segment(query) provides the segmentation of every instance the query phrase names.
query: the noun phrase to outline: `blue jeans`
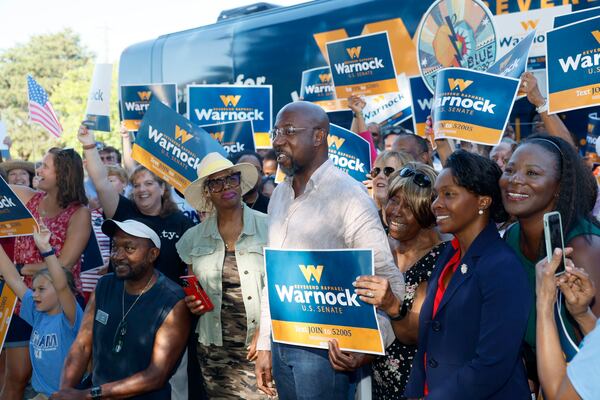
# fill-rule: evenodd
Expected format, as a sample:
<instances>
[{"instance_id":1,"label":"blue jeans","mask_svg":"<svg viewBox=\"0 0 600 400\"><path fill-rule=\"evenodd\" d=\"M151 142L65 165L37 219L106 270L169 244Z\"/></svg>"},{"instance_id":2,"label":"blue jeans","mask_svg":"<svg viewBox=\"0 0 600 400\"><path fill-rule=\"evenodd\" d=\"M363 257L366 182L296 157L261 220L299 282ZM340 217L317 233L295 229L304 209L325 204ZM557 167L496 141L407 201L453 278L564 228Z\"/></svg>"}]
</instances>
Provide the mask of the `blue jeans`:
<instances>
[{"instance_id":1,"label":"blue jeans","mask_svg":"<svg viewBox=\"0 0 600 400\"><path fill-rule=\"evenodd\" d=\"M354 380L354 373L337 372L331 366L328 356L328 350L310 348L276 343L272 343L272 369L278 395L280 400L320 400L325 399L338 400L347 400L354 397L349 391L355 389Z\"/></svg>"}]
</instances>

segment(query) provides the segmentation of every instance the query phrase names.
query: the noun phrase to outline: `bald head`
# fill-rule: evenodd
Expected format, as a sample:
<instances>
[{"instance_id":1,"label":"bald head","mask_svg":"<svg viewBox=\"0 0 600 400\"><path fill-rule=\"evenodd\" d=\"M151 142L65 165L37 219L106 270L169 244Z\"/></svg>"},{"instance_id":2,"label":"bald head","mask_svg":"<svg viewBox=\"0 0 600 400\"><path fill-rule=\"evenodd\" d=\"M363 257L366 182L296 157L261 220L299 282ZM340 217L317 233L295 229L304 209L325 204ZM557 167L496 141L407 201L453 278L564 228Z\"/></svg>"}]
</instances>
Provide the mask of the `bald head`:
<instances>
[{"instance_id":1,"label":"bald head","mask_svg":"<svg viewBox=\"0 0 600 400\"><path fill-rule=\"evenodd\" d=\"M329 130L329 118L326 112L319 106L313 103L304 101L298 101L289 103L282 108L277 115L277 119L279 119L281 114L286 113L294 114L294 115L298 114L303 116L305 121L313 126L325 130L328 134Z\"/></svg>"}]
</instances>

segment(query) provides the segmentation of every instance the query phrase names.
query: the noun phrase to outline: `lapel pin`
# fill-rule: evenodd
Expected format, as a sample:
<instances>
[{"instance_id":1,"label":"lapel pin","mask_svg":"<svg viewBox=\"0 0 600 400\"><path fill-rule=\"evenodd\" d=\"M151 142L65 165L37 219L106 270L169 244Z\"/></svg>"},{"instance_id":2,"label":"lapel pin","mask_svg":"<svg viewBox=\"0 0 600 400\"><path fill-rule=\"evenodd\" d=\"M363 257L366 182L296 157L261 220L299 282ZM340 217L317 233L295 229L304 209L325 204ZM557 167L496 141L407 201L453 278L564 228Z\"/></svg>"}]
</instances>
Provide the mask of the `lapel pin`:
<instances>
[{"instance_id":1,"label":"lapel pin","mask_svg":"<svg viewBox=\"0 0 600 400\"><path fill-rule=\"evenodd\" d=\"M462 274L466 274L468 270L468 266L466 264L462 264L461 267L461 272Z\"/></svg>"}]
</instances>

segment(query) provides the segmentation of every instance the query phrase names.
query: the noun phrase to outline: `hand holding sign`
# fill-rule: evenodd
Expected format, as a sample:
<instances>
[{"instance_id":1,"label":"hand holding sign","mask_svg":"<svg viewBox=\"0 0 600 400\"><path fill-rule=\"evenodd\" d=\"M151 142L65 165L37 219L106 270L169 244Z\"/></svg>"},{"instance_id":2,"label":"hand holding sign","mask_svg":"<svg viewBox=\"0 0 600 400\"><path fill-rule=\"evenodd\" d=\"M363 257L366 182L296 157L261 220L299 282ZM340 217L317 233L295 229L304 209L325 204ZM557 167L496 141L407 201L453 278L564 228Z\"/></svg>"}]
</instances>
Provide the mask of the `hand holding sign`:
<instances>
[{"instance_id":1,"label":"hand holding sign","mask_svg":"<svg viewBox=\"0 0 600 400\"><path fill-rule=\"evenodd\" d=\"M87 121L83 121L79 128L77 137L80 142L83 146L91 146L91 145L95 146L96 143L95 138L93 132L89 130L87 125Z\"/></svg>"},{"instance_id":2,"label":"hand holding sign","mask_svg":"<svg viewBox=\"0 0 600 400\"><path fill-rule=\"evenodd\" d=\"M393 294L388 280L382 277L373 275L366 275L364 276L359 276L353 284L355 287L355 293L359 294L360 300L373 305L387 314L391 316L397 315L401 305L401 301Z\"/></svg>"},{"instance_id":3,"label":"hand holding sign","mask_svg":"<svg viewBox=\"0 0 600 400\"><path fill-rule=\"evenodd\" d=\"M528 101L536 107L542 106L546 101L544 97L541 93L538 85L537 80L534 75L530 72L525 72L521 77L521 84L519 88L519 93L523 93L526 94Z\"/></svg>"}]
</instances>

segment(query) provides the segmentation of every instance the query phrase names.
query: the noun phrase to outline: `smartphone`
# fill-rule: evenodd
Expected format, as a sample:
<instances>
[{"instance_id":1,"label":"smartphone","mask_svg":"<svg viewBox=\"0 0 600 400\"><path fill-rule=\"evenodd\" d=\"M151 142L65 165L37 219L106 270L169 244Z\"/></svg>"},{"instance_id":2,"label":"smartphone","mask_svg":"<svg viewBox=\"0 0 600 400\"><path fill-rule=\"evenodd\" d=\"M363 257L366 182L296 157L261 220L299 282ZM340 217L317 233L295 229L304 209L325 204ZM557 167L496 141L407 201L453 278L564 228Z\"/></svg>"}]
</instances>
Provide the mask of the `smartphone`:
<instances>
[{"instance_id":1,"label":"smartphone","mask_svg":"<svg viewBox=\"0 0 600 400\"><path fill-rule=\"evenodd\" d=\"M558 276L565 272L566 259L564 249L564 241L561 216L557 210L553 212L545 213L543 217L545 244L547 256L547 261L550 262L554 249L558 248L562 249L562 261L556 271L555 275Z\"/></svg>"},{"instance_id":2,"label":"smartphone","mask_svg":"<svg viewBox=\"0 0 600 400\"><path fill-rule=\"evenodd\" d=\"M200 300L202 305L205 307L205 311L209 312L213 310L214 306L210 299L198 281L195 275L188 275L179 277L182 281L182 286L186 296L194 296L196 300Z\"/></svg>"}]
</instances>

